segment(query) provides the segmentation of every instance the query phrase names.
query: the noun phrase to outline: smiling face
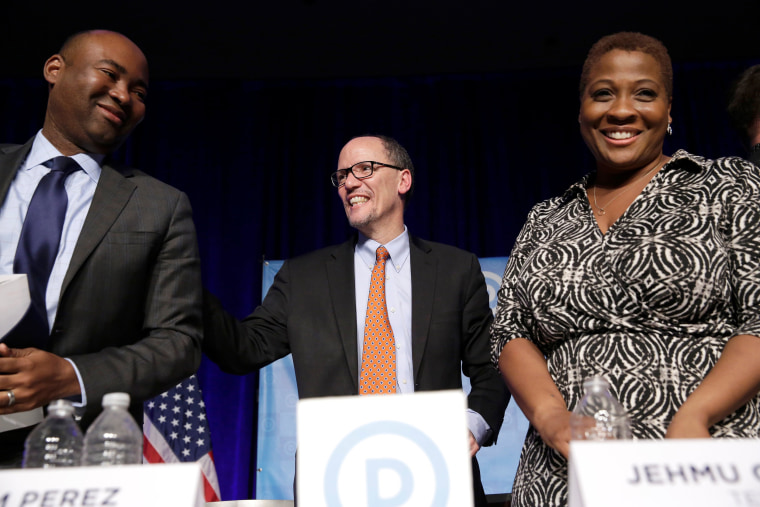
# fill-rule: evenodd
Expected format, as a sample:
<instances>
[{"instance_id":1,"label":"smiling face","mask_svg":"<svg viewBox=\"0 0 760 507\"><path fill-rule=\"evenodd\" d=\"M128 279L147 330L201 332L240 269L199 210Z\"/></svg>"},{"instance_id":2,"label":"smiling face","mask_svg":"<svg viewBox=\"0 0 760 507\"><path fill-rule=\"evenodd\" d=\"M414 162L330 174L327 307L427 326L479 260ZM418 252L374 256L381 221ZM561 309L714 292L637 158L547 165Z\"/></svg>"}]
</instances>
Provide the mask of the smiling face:
<instances>
[{"instance_id":1,"label":"smiling face","mask_svg":"<svg viewBox=\"0 0 760 507\"><path fill-rule=\"evenodd\" d=\"M411 186L411 175L409 169L399 170L376 165L373 175L368 178L359 180L349 173L343 186L337 190L350 224L368 237L383 244L394 238L403 232L403 218L404 206L403 195L407 193ZM359 162L374 161L395 165L389 156L381 140L375 137L360 137L352 140L344 146L339 155L338 169L348 168Z\"/></svg>"},{"instance_id":2,"label":"smiling face","mask_svg":"<svg viewBox=\"0 0 760 507\"><path fill-rule=\"evenodd\" d=\"M659 161L667 127L671 120L670 115L671 100L667 92L659 64L651 55L640 51L627 51L616 49L604 54L590 71L587 85L582 95L579 119L582 137L594 156L599 170L624 171L647 169Z\"/></svg>"},{"instance_id":3,"label":"smiling face","mask_svg":"<svg viewBox=\"0 0 760 507\"><path fill-rule=\"evenodd\" d=\"M44 75L50 86L48 104L43 131L44 136L66 156L81 152L108 154L117 149L145 115L145 102L148 84L148 67L146 59L141 50L127 38L115 32L97 31L82 34L74 37L59 54L52 56L44 65Z\"/></svg>"}]
</instances>

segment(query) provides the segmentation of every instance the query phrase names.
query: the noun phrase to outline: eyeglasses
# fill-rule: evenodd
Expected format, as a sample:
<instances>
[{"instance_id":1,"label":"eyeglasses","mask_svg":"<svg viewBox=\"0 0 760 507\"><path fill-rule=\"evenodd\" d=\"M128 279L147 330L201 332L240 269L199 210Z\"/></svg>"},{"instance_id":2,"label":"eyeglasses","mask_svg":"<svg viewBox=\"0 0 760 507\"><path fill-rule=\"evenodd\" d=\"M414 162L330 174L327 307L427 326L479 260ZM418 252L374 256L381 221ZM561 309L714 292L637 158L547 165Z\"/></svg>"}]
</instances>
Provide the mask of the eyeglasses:
<instances>
[{"instance_id":1,"label":"eyeglasses","mask_svg":"<svg viewBox=\"0 0 760 507\"><path fill-rule=\"evenodd\" d=\"M364 162L359 162L348 168L344 169L340 169L331 174L331 181L334 186L338 188L343 186L345 184L349 171L357 179L365 179L372 176L376 167L387 167L401 171L403 168L388 164L375 161L362 161Z\"/></svg>"}]
</instances>

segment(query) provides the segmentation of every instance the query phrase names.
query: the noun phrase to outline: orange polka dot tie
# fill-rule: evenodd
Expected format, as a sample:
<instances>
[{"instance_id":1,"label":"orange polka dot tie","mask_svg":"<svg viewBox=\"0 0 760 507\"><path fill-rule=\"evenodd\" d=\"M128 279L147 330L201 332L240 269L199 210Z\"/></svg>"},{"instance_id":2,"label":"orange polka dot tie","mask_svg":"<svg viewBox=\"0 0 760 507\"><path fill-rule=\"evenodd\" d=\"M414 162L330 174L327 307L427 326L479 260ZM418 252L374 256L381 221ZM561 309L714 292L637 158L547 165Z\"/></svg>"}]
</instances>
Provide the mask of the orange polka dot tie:
<instances>
[{"instance_id":1,"label":"orange polka dot tie","mask_svg":"<svg viewBox=\"0 0 760 507\"><path fill-rule=\"evenodd\" d=\"M385 247L381 246L376 250L376 263L373 269L365 321L363 349L359 391L361 395L370 394L396 393L396 367L395 342L388 316L385 294L385 267L389 254Z\"/></svg>"}]
</instances>

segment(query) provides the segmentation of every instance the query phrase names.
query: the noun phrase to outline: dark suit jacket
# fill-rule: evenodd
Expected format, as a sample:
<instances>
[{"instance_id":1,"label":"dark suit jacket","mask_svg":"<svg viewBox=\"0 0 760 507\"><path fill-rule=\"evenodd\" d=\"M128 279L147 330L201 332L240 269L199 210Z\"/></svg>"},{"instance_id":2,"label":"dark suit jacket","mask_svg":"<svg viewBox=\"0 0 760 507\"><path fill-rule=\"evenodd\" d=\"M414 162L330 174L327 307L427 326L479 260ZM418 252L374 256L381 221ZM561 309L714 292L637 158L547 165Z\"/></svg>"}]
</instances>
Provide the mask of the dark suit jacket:
<instances>
[{"instance_id":1,"label":"dark suit jacket","mask_svg":"<svg viewBox=\"0 0 760 507\"><path fill-rule=\"evenodd\" d=\"M189 201L185 194L139 171L128 169L117 169L107 164L103 168L93 199L62 286L59 305L48 346L49 351L72 360L78 367L86 392L88 405L81 423L84 430L101 409L101 399L105 393L118 391L131 393L132 411L138 422L142 424L142 401L163 392L195 372L200 362L202 333L200 260ZM0 145L0 207L4 202L11 183L32 145L31 141L23 145Z\"/></svg>"},{"instance_id":2,"label":"dark suit jacket","mask_svg":"<svg viewBox=\"0 0 760 507\"><path fill-rule=\"evenodd\" d=\"M354 240L286 261L278 273L261 306L241 322L226 313L216 298L206 292L204 303L204 352L225 371L240 374L248 373L292 352L299 396L303 398L358 394L358 362L354 272ZM485 282L476 256L460 249L411 237L410 250L412 285L412 349L415 391L461 389L461 370L469 376L472 388L468 398L469 407L484 418L496 437L502 423L509 396L499 375L490 362L489 347L489 330L492 319Z\"/></svg>"}]
</instances>

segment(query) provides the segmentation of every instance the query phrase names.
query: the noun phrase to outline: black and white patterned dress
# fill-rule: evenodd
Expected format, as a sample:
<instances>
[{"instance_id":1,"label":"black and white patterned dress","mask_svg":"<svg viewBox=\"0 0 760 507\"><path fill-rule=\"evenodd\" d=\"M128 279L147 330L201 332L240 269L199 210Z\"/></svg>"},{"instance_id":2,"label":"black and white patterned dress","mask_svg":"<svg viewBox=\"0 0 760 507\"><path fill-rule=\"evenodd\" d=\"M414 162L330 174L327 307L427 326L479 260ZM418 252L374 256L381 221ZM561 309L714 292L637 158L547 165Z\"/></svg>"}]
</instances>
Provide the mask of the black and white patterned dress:
<instances>
[{"instance_id":1,"label":"black and white patterned dress","mask_svg":"<svg viewBox=\"0 0 760 507\"><path fill-rule=\"evenodd\" d=\"M495 362L507 341L519 337L530 339L546 356L550 373L571 411L580 400L583 379L598 373L609 379L613 393L632 416L634 438L663 438L672 416L715 363L728 339L741 334L760 336L760 171L754 166L736 157L711 161L679 150L652 180L604 236L599 229L585 193L590 174L559 197L535 205L513 248L498 297L498 308L492 328L492 357ZM513 507L559 506L567 503L567 463L562 456L545 445L532 426L527 434L513 488ZM759 437L760 397L755 397L751 402L710 429L715 437Z\"/></svg>"}]
</instances>

